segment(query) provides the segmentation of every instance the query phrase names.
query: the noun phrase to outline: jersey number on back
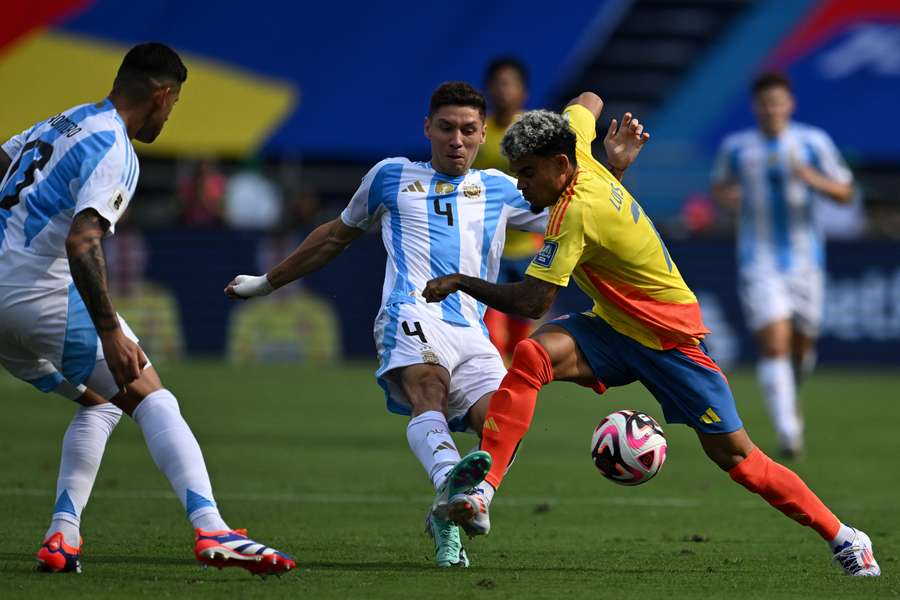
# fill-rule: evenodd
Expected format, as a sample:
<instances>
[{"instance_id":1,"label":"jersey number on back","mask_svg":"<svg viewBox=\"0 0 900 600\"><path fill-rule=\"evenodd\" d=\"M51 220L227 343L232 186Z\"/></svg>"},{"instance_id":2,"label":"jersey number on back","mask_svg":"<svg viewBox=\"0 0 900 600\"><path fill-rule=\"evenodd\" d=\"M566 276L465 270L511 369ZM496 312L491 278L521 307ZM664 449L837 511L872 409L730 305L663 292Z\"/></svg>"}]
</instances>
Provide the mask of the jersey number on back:
<instances>
[{"instance_id":1,"label":"jersey number on back","mask_svg":"<svg viewBox=\"0 0 900 600\"><path fill-rule=\"evenodd\" d=\"M31 185L34 181L34 175L36 170L44 167L51 158L53 151L53 146L41 140L34 140L24 145L20 154L16 161L10 168L9 172L15 174L19 167L22 159L26 153L36 147L39 156L36 161L32 151L31 162L26 168L23 179L16 186L13 193L0 199L0 208L9 210L20 202L19 195L23 189Z\"/></svg>"}]
</instances>

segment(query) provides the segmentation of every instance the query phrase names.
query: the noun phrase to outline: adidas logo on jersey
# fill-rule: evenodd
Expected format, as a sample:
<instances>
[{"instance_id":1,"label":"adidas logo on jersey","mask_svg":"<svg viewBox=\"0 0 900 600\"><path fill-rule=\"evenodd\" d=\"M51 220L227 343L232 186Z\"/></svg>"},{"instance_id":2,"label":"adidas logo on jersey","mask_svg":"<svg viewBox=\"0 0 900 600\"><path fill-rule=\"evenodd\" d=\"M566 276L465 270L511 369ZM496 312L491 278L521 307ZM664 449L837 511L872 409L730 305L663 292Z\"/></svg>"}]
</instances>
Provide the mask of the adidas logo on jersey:
<instances>
[{"instance_id":1,"label":"adidas logo on jersey","mask_svg":"<svg viewBox=\"0 0 900 600\"><path fill-rule=\"evenodd\" d=\"M403 192L416 193L423 193L426 191L421 182L417 180L413 183L406 187L402 190Z\"/></svg>"}]
</instances>

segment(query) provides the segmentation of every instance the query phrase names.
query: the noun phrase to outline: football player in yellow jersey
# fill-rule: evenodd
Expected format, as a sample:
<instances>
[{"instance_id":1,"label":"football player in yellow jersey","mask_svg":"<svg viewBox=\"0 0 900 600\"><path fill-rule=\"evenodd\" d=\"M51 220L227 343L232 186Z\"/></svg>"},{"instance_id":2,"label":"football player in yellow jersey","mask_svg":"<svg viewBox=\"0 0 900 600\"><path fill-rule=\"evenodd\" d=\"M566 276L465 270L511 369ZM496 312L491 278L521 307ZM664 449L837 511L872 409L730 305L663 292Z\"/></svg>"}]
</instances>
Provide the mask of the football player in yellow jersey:
<instances>
[{"instance_id":1,"label":"football player in yellow jersey","mask_svg":"<svg viewBox=\"0 0 900 600\"><path fill-rule=\"evenodd\" d=\"M528 73L524 64L514 57L498 57L490 62L486 70L485 85L491 111L485 119L485 140L473 164L473 168L482 169L494 168L509 174L509 162L501 152L500 143L508 127L521 116L528 96ZM497 279L501 283L521 281L532 258L542 244L543 237L538 233L507 229L504 248ZM510 359L515 346L530 334L532 327L530 320L488 308L484 316L484 322L488 329L491 341L507 363Z\"/></svg>"},{"instance_id":2,"label":"football player in yellow jersey","mask_svg":"<svg viewBox=\"0 0 900 600\"><path fill-rule=\"evenodd\" d=\"M483 485L450 498L449 515L472 535L489 532L489 505L512 455L530 426L539 389L554 380L571 381L603 393L607 388L641 381L660 403L667 422L686 424L693 427L706 454L735 481L799 523L813 528L828 542L836 560L849 575L880 576L868 535L842 523L794 472L773 461L753 444L742 425L725 376L709 356L701 339L707 334L698 305L649 219L620 182L591 156L590 147L603 101L588 91L574 100L561 115L548 111L530 111L508 130L501 144L525 197L536 208L553 207L542 250L535 256L523 282L501 285L458 274L430 280L423 293L428 301L438 301L459 290L501 311L536 318L542 317L571 276L595 302L591 312L570 314L546 324L516 347L511 366L491 401L486 415L481 448L491 454L494 463Z\"/></svg>"}]
</instances>

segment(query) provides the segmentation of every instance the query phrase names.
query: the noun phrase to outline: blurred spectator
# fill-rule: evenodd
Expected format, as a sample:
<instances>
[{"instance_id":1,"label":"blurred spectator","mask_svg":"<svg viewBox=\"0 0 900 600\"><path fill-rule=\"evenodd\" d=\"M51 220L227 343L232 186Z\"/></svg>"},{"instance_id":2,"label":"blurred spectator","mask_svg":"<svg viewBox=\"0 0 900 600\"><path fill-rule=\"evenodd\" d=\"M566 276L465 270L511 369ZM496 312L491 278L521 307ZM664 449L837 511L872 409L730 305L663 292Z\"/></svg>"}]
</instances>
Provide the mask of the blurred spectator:
<instances>
[{"instance_id":1,"label":"blurred spectator","mask_svg":"<svg viewBox=\"0 0 900 600\"><path fill-rule=\"evenodd\" d=\"M177 195L179 203L179 219L182 224L191 227L217 227L223 224L223 199L225 194L226 180L215 161L210 159L203 159L195 163L188 174L179 181L177 187Z\"/></svg>"},{"instance_id":2,"label":"blurred spectator","mask_svg":"<svg viewBox=\"0 0 900 600\"><path fill-rule=\"evenodd\" d=\"M261 164L257 157L246 162L241 169L229 179L225 191L225 220L229 227L236 229L244 229L269 231L277 227L281 219L283 199L280 189L261 172Z\"/></svg>"},{"instance_id":3,"label":"blurred spectator","mask_svg":"<svg viewBox=\"0 0 900 600\"><path fill-rule=\"evenodd\" d=\"M686 199L682 207L681 216L681 225L683 229L688 235L693 236L707 234L712 232L716 223L717 210L713 201L707 194L701 193L695 193Z\"/></svg>"},{"instance_id":4,"label":"blurred spectator","mask_svg":"<svg viewBox=\"0 0 900 600\"><path fill-rule=\"evenodd\" d=\"M321 209L322 205L321 197L316 189L308 186L303 186L291 195L285 211L284 225L296 230L300 233L307 234L324 221ZM295 246L289 249L288 253L293 250ZM277 264L277 260L269 266Z\"/></svg>"},{"instance_id":5,"label":"blurred spectator","mask_svg":"<svg viewBox=\"0 0 900 600\"><path fill-rule=\"evenodd\" d=\"M277 294L239 305L232 313L228 349L229 359L235 363L308 362L319 364L333 362L340 358L340 320L332 304L305 289L302 280L297 280L281 288ZM266 272L295 250L304 236L291 228L283 227L261 241L257 251L257 271ZM318 196L311 194L301 204L307 219L315 218L317 203L311 200Z\"/></svg>"}]
</instances>

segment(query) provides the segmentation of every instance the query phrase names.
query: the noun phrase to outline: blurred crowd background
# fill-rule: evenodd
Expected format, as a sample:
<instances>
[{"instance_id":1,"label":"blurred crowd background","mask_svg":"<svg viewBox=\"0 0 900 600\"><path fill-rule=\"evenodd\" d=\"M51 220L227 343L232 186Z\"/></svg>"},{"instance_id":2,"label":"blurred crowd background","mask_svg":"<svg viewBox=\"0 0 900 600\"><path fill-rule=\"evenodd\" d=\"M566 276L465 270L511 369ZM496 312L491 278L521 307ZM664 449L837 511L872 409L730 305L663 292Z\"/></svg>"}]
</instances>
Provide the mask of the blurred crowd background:
<instances>
[{"instance_id":1,"label":"blurred crowd background","mask_svg":"<svg viewBox=\"0 0 900 600\"><path fill-rule=\"evenodd\" d=\"M0 79L5 83L0 133L5 138L69 106L103 98L126 49L141 41L163 41L181 52L190 73L164 135L152 146L136 144L141 158L141 182L126 219L106 246L118 304L156 361L185 356L225 356L234 361L323 361L374 356L370 325L379 304L384 260L379 234L366 236L326 270L260 302L229 303L221 290L238 273L262 273L291 251L309 230L339 214L370 165L389 155L428 160L429 150L421 128L432 89L445 80L464 79L484 89L486 67L497 56L516 57L528 70L527 108L560 108L582 89L596 91L606 102L595 152L609 119L631 110L645 123L653 138L624 182L658 226L688 283L698 292L709 328L712 353L726 366L751 359L754 351L735 296L734 221L710 196L710 175L717 150L726 133L752 125L749 84L760 71L778 70L792 78L799 119L828 131L855 175L855 198L848 207L822 203L816 217L829 239L828 293L820 359L829 364L896 364L900 353L900 107L900 3L892 0L572 0L563 7L527 0L368 3L351 1L338 3L147 0L133 4L106 0L45 0L15 3L0 26ZM559 312L587 307L576 293L561 298Z\"/></svg>"}]
</instances>

